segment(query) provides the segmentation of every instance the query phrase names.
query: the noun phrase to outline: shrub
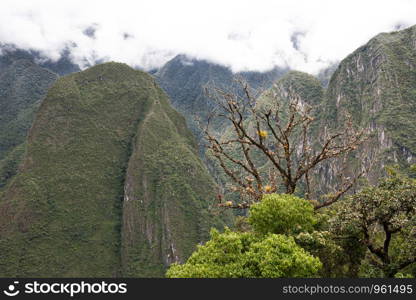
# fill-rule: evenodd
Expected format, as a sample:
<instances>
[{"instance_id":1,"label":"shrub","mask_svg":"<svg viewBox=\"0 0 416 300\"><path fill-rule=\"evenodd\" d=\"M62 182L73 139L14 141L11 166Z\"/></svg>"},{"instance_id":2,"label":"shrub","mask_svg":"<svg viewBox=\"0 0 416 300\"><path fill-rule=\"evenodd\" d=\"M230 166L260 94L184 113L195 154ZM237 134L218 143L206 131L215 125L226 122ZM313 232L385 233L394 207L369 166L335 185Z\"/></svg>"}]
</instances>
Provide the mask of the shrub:
<instances>
[{"instance_id":1,"label":"shrub","mask_svg":"<svg viewBox=\"0 0 416 300\"><path fill-rule=\"evenodd\" d=\"M308 232L313 230L314 226L318 221L314 214L314 209L312 204L305 200L295 196L287 194L271 194L263 197L262 201L251 206L250 211L249 221L255 232L263 234L271 233L278 234L286 234L291 235L303 232Z\"/></svg>"},{"instance_id":2,"label":"shrub","mask_svg":"<svg viewBox=\"0 0 416 300\"><path fill-rule=\"evenodd\" d=\"M283 235L269 234L265 236L246 232L234 232L227 229L224 233L220 233L214 229L211 232L211 240L204 245L200 245L184 265L172 264L167 273L167 277L174 278L237 278L241 277L250 278L301 277L314 277L320 269L322 265L319 259L314 257L295 243L294 238Z\"/></svg>"}]
</instances>

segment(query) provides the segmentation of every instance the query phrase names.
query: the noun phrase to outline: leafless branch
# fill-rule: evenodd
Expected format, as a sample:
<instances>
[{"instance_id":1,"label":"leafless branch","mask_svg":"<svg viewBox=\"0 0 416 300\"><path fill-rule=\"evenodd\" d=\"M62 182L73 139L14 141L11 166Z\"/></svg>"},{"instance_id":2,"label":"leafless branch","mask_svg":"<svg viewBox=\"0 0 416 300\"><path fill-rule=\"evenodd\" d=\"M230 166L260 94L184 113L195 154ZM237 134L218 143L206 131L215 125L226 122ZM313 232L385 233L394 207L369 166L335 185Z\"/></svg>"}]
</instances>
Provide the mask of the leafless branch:
<instances>
[{"instance_id":1,"label":"leafless branch","mask_svg":"<svg viewBox=\"0 0 416 300\"><path fill-rule=\"evenodd\" d=\"M222 169L235 185L234 189L252 200L239 204L220 204L225 207L238 208L248 208L252 202L260 201L264 194L276 192L281 186L287 194L294 194L300 182L306 183L306 198L311 196L311 175L315 169L325 161L332 159L340 159L347 157L359 147L366 139L366 131L355 129L349 116L347 117L342 131L330 133L326 128L320 140L316 139L317 134L313 132L314 118L314 108L302 102L299 98L295 97L287 103L282 102L278 95L272 91L269 96L271 101L267 105L256 103L256 98L247 83L240 79L236 79L242 91L238 93L215 87L206 90L207 95L216 103L219 110L211 115L203 132L208 143L208 150L217 161ZM342 180L339 188L322 202L317 201L316 209L328 206L337 201L354 186L359 178L366 172L362 171L346 180ZM229 125L232 132L219 136L209 128L213 119ZM269 173L263 170L269 166Z\"/></svg>"}]
</instances>

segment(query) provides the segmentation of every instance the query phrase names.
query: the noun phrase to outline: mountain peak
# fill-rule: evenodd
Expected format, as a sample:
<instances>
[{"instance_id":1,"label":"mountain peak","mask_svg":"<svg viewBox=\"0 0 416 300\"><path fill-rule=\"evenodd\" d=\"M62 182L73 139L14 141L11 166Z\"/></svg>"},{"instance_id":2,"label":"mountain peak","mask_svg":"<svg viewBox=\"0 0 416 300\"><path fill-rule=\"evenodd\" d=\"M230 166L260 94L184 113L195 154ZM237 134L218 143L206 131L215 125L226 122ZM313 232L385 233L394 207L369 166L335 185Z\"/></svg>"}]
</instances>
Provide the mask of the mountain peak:
<instances>
[{"instance_id":1,"label":"mountain peak","mask_svg":"<svg viewBox=\"0 0 416 300\"><path fill-rule=\"evenodd\" d=\"M0 254L0 265L8 265L0 270L0 275L26 276L30 274L65 277L84 276L109 277L119 275L138 277L163 276L165 268L172 262L182 262L192 253L197 243L206 239L214 217L207 214L209 202L214 198L214 183L198 156L193 139L183 119L169 104L167 97L155 83L151 76L120 63L109 62L83 71L59 78L43 101L30 130L22 167L0 196L0 215L8 217L0 218Z\"/></svg>"}]
</instances>

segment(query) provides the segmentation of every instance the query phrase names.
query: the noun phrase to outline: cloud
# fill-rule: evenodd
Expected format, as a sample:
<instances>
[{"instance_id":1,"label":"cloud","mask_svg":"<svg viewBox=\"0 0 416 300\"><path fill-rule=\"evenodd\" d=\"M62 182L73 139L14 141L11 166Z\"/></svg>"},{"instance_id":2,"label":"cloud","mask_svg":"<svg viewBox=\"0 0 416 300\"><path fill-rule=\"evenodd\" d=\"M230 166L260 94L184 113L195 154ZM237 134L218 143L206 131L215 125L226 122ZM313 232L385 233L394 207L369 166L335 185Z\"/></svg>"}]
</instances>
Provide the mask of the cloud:
<instances>
[{"instance_id":1,"label":"cloud","mask_svg":"<svg viewBox=\"0 0 416 300\"><path fill-rule=\"evenodd\" d=\"M114 60L149 69L160 66L177 54L185 54L194 58L207 60L230 67L234 71L254 70L265 71L277 66L288 66L295 69L313 73L346 56L378 33L400 29L416 24L416 2L411 0L368 0L313 0L250 0L207 0L203 1L181 0L170 1L118 0L99 1L93 0L34 0L28 1L2 0L0 15L0 42L16 44L20 48L38 50L51 59L58 59L63 49L70 48L74 62L86 65L97 60Z\"/></svg>"}]
</instances>

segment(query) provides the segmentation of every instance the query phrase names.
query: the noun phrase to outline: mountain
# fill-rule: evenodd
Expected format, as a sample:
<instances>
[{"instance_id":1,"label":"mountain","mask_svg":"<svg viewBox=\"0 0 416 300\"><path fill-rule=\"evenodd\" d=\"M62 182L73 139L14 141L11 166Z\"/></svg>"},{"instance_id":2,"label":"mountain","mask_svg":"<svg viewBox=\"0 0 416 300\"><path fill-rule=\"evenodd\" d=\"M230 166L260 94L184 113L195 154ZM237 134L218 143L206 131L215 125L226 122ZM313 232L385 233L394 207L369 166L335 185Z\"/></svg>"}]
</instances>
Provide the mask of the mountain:
<instances>
[{"instance_id":1,"label":"mountain","mask_svg":"<svg viewBox=\"0 0 416 300\"><path fill-rule=\"evenodd\" d=\"M208 207L214 196L214 183L198 156L195 142L185 123L184 118L171 108L167 97L151 76L120 63L107 63L59 78L49 90L37 113L26 142L26 149L19 172L0 194L0 277L111 277L116 276L143 277L163 276L166 266L172 262L183 261L191 254L196 244L207 238L209 227L221 222L208 213Z\"/></svg>"},{"instance_id":2,"label":"mountain","mask_svg":"<svg viewBox=\"0 0 416 300\"><path fill-rule=\"evenodd\" d=\"M39 66L30 60L24 59L18 59L10 62L7 66L5 62L0 70L0 187L4 186L8 179L12 177L16 172L18 163L24 149L23 144L26 138L27 133L31 125L36 111L46 93L48 88L54 83L58 76L52 72Z\"/></svg>"},{"instance_id":3,"label":"mountain","mask_svg":"<svg viewBox=\"0 0 416 300\"><path fill-rule=\"evenodd\" d=\"M368 178L372 183L384 173L384 166L396 164L406 167L415 162L416 148L416 125L414 118L416 111L416 26L399 31L379 34L347 57L342 61L330 80L325 99L323 117L326 122L322 125L331 128L337 128L347 112L353 117L354 125L369 129L370 139L368 143L358 151L359 155L356 159L361 166L368 165L370 161L374 162ZM330 175L336 166L332 166L324 177L331 179Z\"/></svg>"},{"instance_id":4,"label":"mountain","mask_svg":"<svg viewBox=\"0 0 416 300\"><path fill-rule=\"evenodd\" d=\"M70 73L80 71L79 67L70 61L70 54L68 50L63 51L60 59L55 61L45 58L37 51L19 49L13 45L0 43L0 189L16 174L19 163L25 149L24 141L31 125L37 109L41 102L45 96L48 89L58 77L58 75L64 75Z\"/></svg>"},{"instance_id":5,"label":"mountain","mask_svg":"<svg viewBox=\"0 0 416 300\"><path fill-rule=\"evenodd\" d=\"M27 50L18 48L14 45L6 44L0 42L0 70L8 66L17 60L23 59L28 60L35 63L41 67L45 68L61 76L69 74L75 72L80 71L79 66L71 61L69 49L62 50L61 56L58 60L54 61L42 55L39 51L33 50Z\"/></svg>"},{"instance_id":6,"label":"mountain","mask_svg":"<svg viewBox=\"0 0 416 300\"><path fill-rule=\"evenodd\" d=\"M384 166L397 164L404 168L415 162L416 144L416 26L401 31L379 34L339 63L321 72L317 77L300 72L277 69L265 73L245 72L234 74L225 67L181 55L174 58L152 76L119 63L105 63L74 74L78 67L70 62L68 53L58 62L44 61L39 53L1 46L0 63L0 277L162 277L167 266L174 262L183 262L195 248L196 244L208 238L208 231L211 226L222 226L225 220L212 215L209 209L217 187L199 156L203 144L195 117L204 123L211 112L217 108L204 92L204 86L213 85L235 90L234 76L243 77L254 89L267 88L284 104L294 99L315 106L316 125L313 129L311 140L318 141L325 130L340 130L346 114L352 115L354 126L368 129L371 138L349 160L349 173L357 172L374 160L374 165L367 179L373 184L384 173ZM315 193L324 193L337 183L336 175L342 166L334 160L324 164L312 174ZM231 134L223 123L215 123L217 134ZM263 93L257 101L257 105L266 105L273 100ZM209 158L205 158L214 175L221 175ZM262 170L268 170L264 161Z\"/></svg>"},{"instance_id":7,"label":"mountain","mask_svg":"<svg viewBox=\"0 0 416 300\"><path fill-rule=\"evenodd\" d=\"M333 74L336 70L339 64L340 63L334 63L325 68L320 70L316 76L319 80L325 89L326 88L327 88L329 84L329 82Z\"/></svg>"},{"instance_id":8,"label":"mountain","mask_svg":"<svg viewBox=\"0 0 416 300\"><path fill-rule=\"evenodd\" d=\"M290 71L274 83L271 90L275 96L285 102L295 101L296 99L302 104L306 104L313 107L320 106L324 97L324 90L320 81L315 77L309 74L303 72L297 71ZM258 100L259 104L264 101L271 101L267 97L267 92L263 97Z\"/></svg>"},{"instance_id":9,"label":"mountain","mask_svg":"<svg viewBox=\"0 0 416 300\"><path fill-rule=\"evenodd\" d=\"M212 100L208 98L204 90L205 86L215 86L223 88L240 90L234 81L237 77L243 78L254 89L267 89L278 78L284 74L287 70L278 68L263 73L259 72L242 72L234 74L229 68L202 60L191 59L183 55L178 55L170 61L165 64L159 71L154 74L160 85L166 92L171 100L172 105L181 113L185 116L188 125L197 138L197 141L202 142L201 130L196 119L200 120L204 125L209 115L216 107ZM223 131L222 124L213 124L216 130Z\"/></svg>"},{"instance_id":10,"label":"mountain","mask_svg":"<svg viewBox=\"0 0 416 300\"><path fill-rule=\"evenodd\" d=\"M322 76L317 78L301 72L291 71L276 81L270 89L259 97L256 105L260 106L269 104L276 99L284 105L297 99L302 105L306 103L314 107L315 125L311 133L311 142L320 141L324 132L330 131L334 132L342 130L346 115L351 115L354 128L365 128L369 133L368 139L348 160L348 166L344 171L346 176L357 174L371 165L372 166L364 181L359 182L359 186L367 181L373 185L384 174L386 166L398 165L405 169L416 162L416 124L413 119L416 112L416 26L401 31L379 34L340 62L334 71L329 68L325 73L333 72L326 89L324 87L325 81ZM340 182L337 176L344 167L337 158L325 162L310 174L314 187L314 197L330 192ZM267 170L267 162L257 159L257 163ZM230 135L230 130L226 129L224 136ZM273 98L268 97L271 91ZM298 192L302 193L302 185Z\"/></svg>"}]
</instances>

